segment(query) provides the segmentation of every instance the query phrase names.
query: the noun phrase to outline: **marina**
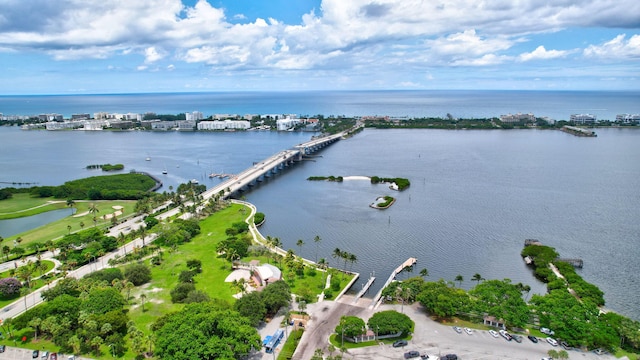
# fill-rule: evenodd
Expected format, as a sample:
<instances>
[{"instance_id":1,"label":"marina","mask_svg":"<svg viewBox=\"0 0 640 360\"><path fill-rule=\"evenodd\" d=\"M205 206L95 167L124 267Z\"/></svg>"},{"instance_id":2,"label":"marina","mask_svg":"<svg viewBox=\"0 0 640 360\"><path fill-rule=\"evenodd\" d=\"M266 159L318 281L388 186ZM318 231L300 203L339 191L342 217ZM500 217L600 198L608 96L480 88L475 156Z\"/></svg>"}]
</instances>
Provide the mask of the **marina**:
<instances>
[{"instance_id":1,"label":"marina","mask_svg":"<svg viewBox=\"0 0 640 360\"><path fill-rule=\"evenodd\" d=\"M391 274L385 283L379 291L371 301L370 308L377 308L381 303L382 298L381 297L383 290L396 279L396 276L407 268L412 267L417 263L417 259L412 257L411 257L395 269Z\"/></svg>"}]
</instances>

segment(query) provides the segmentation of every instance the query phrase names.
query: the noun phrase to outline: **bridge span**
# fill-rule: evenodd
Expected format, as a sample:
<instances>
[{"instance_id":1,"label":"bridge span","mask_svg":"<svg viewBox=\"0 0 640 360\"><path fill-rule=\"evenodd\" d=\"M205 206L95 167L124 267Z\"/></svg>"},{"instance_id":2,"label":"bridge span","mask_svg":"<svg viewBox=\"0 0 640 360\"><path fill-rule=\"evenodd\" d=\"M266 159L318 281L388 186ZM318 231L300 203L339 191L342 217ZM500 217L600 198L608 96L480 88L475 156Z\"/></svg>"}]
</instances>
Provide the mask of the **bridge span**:
<instances>
[{"instance_id":1,"label":"bridge span","mask_svg":"<svg viewBox=\"0 0 640 360\"><path fill-rule=\"evenodd\" d=\"M279 152L262 161L254 163L255 164L225 181L205 191L202 195L205 200L219 194L224 198L228 197L242 189L249 186L262 178L271 176L303 159L303 156L311 154L337 141L343 137L345 133L343 132L337 134L316 138L304 143L299 144L290 149Z\"/></svg>"}]
</instances>

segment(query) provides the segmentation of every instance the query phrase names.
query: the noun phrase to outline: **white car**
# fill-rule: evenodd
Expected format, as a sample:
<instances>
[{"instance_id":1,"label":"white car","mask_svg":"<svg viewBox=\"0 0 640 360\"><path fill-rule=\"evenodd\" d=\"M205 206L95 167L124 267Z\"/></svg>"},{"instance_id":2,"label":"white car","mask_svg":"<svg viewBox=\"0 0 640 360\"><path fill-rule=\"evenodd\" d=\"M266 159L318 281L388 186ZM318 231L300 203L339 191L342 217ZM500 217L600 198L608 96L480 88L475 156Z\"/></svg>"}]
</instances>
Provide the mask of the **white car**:
<instances>
[{"instance_id":1,"label":"white car","mask_svg":"<svg viewBox=\"0 0 640 360\"><path fill-rule=\"evenodd\" d=\"M489 330L490 335L494 337L494 338L498 338L499 336L499 334L494 330Z\"/></svg>"},{"instance_id":2,"label":"white car","mask_svg":"<svg viewBox=\"0 0 640 360\"><path fill-rule=\"evenodd\" d=\"M550 345L554 346L558 346L558 342L554 339L550 337L547 337L546 340Z\"/></svg>"},{"instance_id":3,"label":"white car","mask_svg":"<svg viewBox=\"0 0 640 360\"><path fill-rule=\"evenodd\" d=\"M465 327L464 330L468 335L472 335L473 333L473 331L469 328Z\"/></svg>"}]
</instances>

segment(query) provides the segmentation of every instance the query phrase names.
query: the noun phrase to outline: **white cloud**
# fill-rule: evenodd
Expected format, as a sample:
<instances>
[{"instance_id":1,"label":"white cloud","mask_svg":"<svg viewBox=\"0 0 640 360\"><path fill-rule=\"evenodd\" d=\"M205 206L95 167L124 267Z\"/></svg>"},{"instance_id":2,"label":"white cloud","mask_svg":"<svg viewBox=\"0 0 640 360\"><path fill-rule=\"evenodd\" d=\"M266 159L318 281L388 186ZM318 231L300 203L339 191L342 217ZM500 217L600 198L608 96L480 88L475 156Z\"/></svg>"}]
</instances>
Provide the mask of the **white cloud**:
<instances>
[{"instance_id":1,"label":"white cloud","mask_svg":"<svg viewBox=\"0 0 640 360\"><path fill-rule=\"evenodd\" d=\"M542 60L558 58L564 57L570 53L570 51L558 50L546 50L543 45L537 47L534 51L527 53L523 53L519 55L518 59L523 62L534 60Z\"/></svg>"},{"instance_id":2,"label":"white cloud","mask_svg":"<svg viewBox=\"0 0 640 360\"><path fill-rule=\"evenodd\" d=\"M492 54L486 54L478 58L462 59L451 62L453 66L482 66L497 65L512 59L508 56Z\"/></svg>"},{"instance_id":3,"label":"white cloud","mask_svg":"<svg viewBox=\"0 0 640 360\"><path fill-rule=\"evenodd\" d=\"M583 53L587 57L609 59L615 59L628 58L632 59L636 58L640 58L640 35L633 35L627 41L626 34L620 34L613 39L600 45L591 45L585 49Z\"/></svg>"},{"instance_id":4,"label":"white cloud","mask_svg":"<svg viewBox=\"0 0 640 360\"><path fill-rule=\"evenodd\" d=\"M161 50L159 51L156 47L152 46L145 49L144 54L145 52L145 63L152 63L157 61L163 58L165 56L164 55Z\"/></svg>"}]
</instances>

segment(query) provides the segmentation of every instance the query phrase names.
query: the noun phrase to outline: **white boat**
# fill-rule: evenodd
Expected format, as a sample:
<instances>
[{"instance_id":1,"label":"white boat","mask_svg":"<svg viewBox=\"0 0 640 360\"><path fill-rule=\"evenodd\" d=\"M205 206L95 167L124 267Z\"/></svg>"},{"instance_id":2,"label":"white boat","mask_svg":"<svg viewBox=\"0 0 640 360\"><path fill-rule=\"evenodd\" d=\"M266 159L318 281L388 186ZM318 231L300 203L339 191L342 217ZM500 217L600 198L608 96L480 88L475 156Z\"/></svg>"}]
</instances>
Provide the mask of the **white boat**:
<instances>
[{"instance_id":1,"label":"white boat","mask_svg":"<svg viewBox=\"0 0 640 360\"><path fill-rule=\"evenodd\" d=\"M197 184L199 183L198 180L194 179L191 179L190 182L192 184Z\"/></svg>"},{"instance_id":2,"label":"white boat","mask_svg":"<svg viewBox=\"0 0 640 360\"><path fill-rule=\"evenodd\" d=\"M162 171L162 174L167 174L168 172L166 169Z\"/></svg>"},{"instance_id":3,"label":"white boat","mask_svg":"<svg viewBox=\"0 0 640 360\"><path fill-rule=\"evenodd\" d=\"M146 157L145 161L151 161L151 158L150 157Z\"/></svg>"}]
</instances>

